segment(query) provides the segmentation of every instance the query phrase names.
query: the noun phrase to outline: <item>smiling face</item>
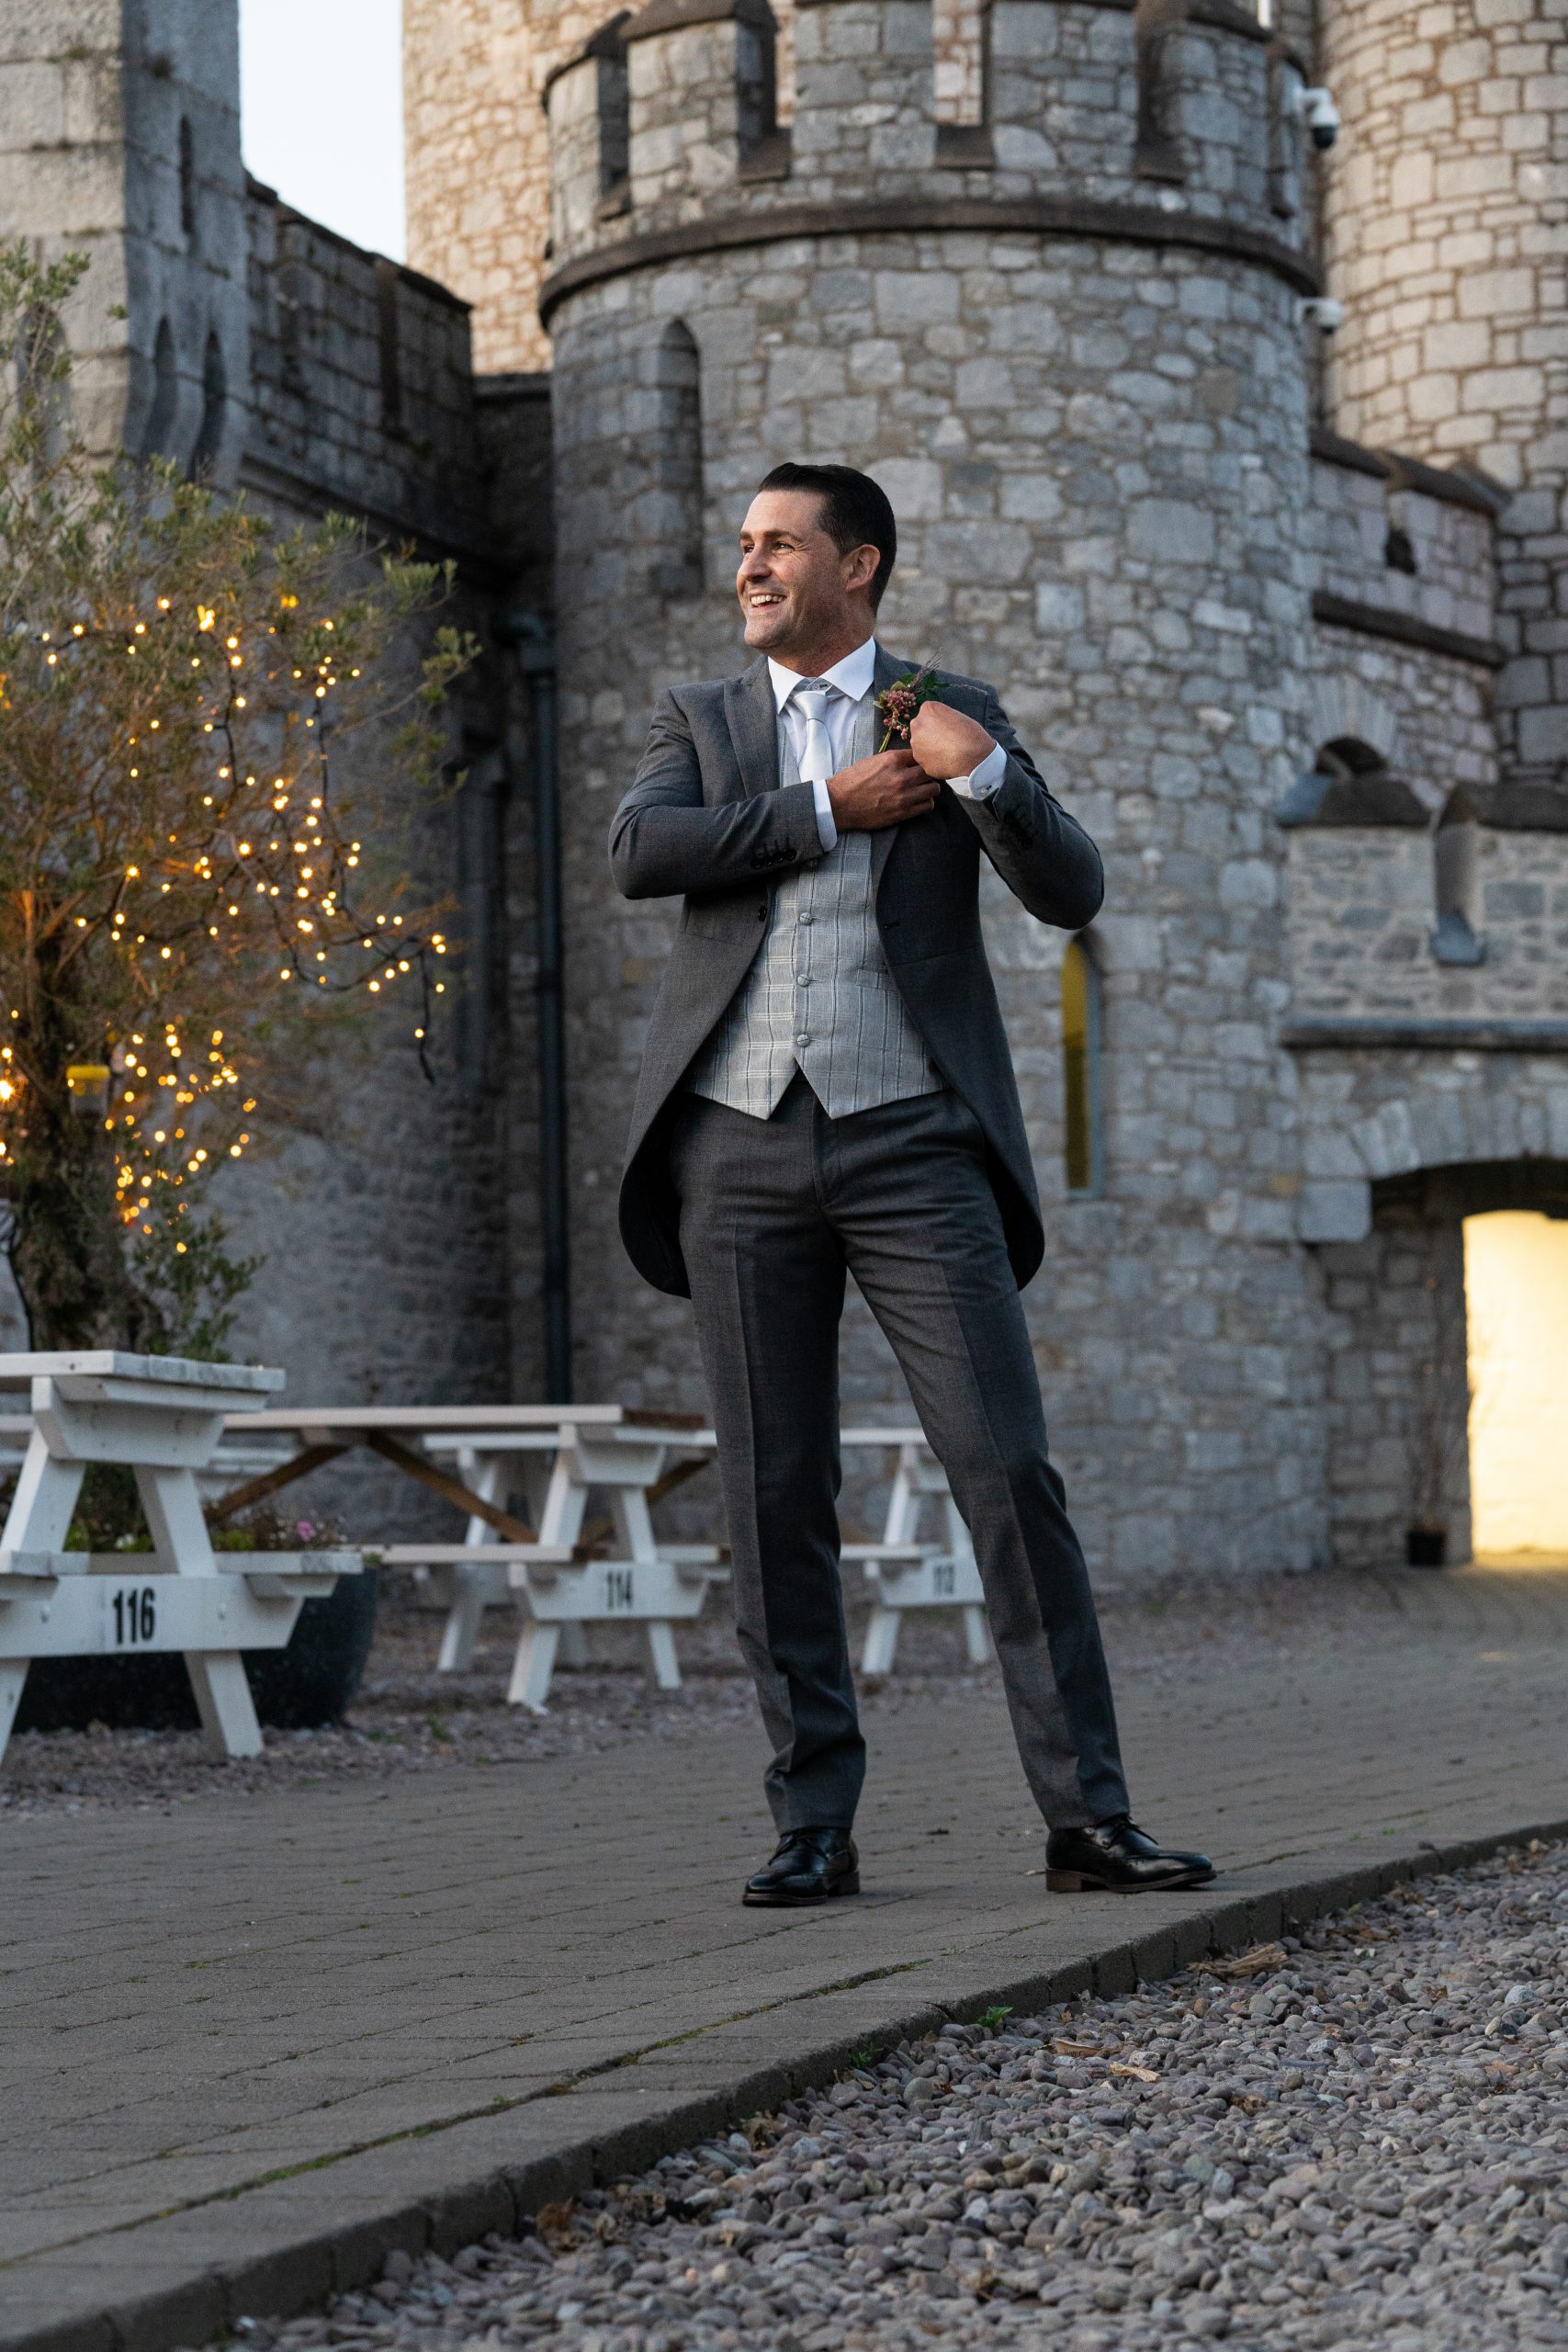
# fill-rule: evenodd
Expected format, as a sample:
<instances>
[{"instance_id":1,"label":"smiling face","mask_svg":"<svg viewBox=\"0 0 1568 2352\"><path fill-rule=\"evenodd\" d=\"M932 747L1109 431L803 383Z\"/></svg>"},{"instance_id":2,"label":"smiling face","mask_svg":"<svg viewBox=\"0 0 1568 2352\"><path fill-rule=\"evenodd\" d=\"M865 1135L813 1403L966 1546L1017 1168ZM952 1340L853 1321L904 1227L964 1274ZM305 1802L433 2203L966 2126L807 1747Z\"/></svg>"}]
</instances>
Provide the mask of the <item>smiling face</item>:
<instances>
[{"instance_id":1,"label":"smiling face","mask_svg":"<svg viewBox=\"0 0 1568 2352\"><path fill-rule=\"evenodd\" d=\"M869 592L879 562L876 548L865 545L842 552L822 525L820 498L813 492L765 491L754 497L741 529L737 590L744 617L746 645L807 675L818 673L858 648L873 633L874 616Z\"/></svg>"}]
</instances>

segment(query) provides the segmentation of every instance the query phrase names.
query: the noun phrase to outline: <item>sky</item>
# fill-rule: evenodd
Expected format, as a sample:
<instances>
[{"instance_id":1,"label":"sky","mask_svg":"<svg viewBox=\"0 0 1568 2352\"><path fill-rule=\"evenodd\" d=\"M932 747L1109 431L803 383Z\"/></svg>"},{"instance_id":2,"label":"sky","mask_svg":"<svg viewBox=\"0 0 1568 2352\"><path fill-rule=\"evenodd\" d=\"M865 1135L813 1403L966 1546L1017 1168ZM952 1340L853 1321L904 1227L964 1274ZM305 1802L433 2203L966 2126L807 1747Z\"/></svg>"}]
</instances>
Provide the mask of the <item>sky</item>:
<instances>
[{"instance_id":1,"label":"sky","mask_svg":"<svg viewBox=\"0 0 1568 2352\"><path fill-rule=\"evenodd\" d=\"M247 167L292 207L367 247L401 261L405 254L400 53L401 0L240 0L243 148Z\"/></svg>"}]
</instances>

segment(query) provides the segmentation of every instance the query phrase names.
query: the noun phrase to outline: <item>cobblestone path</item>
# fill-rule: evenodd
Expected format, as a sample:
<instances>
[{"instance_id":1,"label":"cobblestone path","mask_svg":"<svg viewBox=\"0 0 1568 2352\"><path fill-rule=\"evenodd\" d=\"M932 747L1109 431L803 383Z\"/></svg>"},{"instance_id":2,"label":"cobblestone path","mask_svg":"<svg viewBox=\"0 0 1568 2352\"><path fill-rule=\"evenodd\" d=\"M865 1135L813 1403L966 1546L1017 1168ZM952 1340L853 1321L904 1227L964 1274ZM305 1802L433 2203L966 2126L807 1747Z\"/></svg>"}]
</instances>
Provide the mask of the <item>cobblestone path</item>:
<instances>
[{"instance_id":1,"label":"cobblestone path","mask_svg":"<svg viewBox=\"0 0 1568 2352\"><path fill-rule=\"evenodd\" d=\"M1173 1968L1196 1898L1049 1898L1039 1838L996 1693L980 1686L955 1702L915 1703L871 1719L872 1769L861 1826L867 1894L817 1916L742 1911L737 1883L768 1839L759 1795L759 1735L750 1726L676 1741L145 1809L0 1822L6 1910L0 1979L0 2347L81 2320L55 2352L112 2352L101 2312L175 2298L185 2317L161 2342L200 2343L230 2309L219 2273L330 2291L335 2247L373 2245L389 2212L435 2212L466 2184L524 2173L561 2149L671 2145L669 2119L747 2094L756 2109L787 2096L789 2069L941 2012L1094 1964L1104 1990ZM1568 1821L1568 1759L1561 1737L1568 1635L1564 1578L1547 1573L1410 1578L1382 1633L1341 1645L1313 1642L1125 1688L1124 1724L1136 1805L1151 1828L1209 1846L1224 1876L1202 1901L1247 1933L1247 1904L1310 1876L1522 1826Z\"/></svg>"}]
</instances>

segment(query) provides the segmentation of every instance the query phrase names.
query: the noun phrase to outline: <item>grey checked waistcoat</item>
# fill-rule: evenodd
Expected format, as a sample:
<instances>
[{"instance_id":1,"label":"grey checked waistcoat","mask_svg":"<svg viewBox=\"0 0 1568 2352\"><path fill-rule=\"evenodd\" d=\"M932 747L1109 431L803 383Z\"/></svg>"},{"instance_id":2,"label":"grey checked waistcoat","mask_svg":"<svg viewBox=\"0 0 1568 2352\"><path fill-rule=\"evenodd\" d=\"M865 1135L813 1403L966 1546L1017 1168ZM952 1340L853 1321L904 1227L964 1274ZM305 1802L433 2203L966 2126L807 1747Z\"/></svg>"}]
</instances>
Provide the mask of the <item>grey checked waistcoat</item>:
<instances>
[{"instance_id":1,"label":"grey checked waistcoat","mask_svg":"<svg viewBox=\"0 0 1568 2352\"><path fill-rule=\"evenodd\" d=\"M691 1067L686 1083L692 1091L764 1120L777 1108L798 1068L829 1116L836 1117L942 1090L943 1084L890 975L876 930L871 888L871 835L864 831L842 832L830 854L792 872L777 885L761 947L736 995ZM847 764L871 755L875 747L875 709L869 695L857 714ZM801 781L782 714L777 721L781 786Z\"/></svg>"}]
</instances>

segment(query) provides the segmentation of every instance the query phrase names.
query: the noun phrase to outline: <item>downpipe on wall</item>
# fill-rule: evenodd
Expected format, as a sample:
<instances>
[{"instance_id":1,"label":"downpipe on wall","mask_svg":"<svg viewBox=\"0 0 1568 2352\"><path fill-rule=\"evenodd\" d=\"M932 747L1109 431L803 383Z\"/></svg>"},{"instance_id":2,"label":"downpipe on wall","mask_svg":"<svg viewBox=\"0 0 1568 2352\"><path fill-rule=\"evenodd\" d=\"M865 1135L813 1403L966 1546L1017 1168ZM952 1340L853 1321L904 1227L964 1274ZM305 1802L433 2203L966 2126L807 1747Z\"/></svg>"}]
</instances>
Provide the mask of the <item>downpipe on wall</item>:
<instances>
[{"instance_id":1,"label":"downpipe on wall","mask_svg":"<svg viewBox=\"0 0 1568 2352\"><path fill-rule=\"evenodd\" d=\"M547 1400L553 1404L572 1402L572 1347L570 1270L563 977L561 854L558 767L557 680L553 628L547 617L534 609L521 608L502 612L494 622L497 639L513 649L529 694L532 726L532 791L536 840L536 985L539 1101L543 1338Z\"/></svg>"}]
</instances>

